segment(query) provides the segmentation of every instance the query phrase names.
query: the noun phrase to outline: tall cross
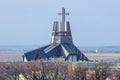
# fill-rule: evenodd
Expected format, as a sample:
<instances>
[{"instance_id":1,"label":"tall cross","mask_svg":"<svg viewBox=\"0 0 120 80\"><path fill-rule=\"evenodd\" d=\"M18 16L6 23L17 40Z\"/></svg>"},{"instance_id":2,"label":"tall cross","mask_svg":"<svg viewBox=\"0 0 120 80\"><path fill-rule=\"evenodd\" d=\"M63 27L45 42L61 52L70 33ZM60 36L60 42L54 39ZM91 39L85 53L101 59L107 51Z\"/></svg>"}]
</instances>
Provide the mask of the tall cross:
<instances>
[{"instance_id":1,"label":"tall cross","mask_svg":"<svg viewBox=\"0 0 120 80\"><path fill-rule=\"evenodd\" d=\"M69 13L65 13L65 8L62 8L62 13L58 13L58 15L62 15L62 21L64 24L65 20L65 15L69 15Z\"/></svg>"}]
</instances>

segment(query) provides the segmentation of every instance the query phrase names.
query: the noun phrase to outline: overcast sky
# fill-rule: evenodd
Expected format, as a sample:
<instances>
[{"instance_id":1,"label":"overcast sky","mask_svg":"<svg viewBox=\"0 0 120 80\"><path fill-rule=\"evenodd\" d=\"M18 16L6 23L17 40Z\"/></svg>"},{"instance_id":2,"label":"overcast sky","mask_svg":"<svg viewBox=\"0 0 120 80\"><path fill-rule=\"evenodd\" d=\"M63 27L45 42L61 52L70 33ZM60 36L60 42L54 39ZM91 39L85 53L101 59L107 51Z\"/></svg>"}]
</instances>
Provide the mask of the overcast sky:
<instances>
[{"instance_id":1,"label":"overcast sky","mask_svg":"<svg viewBox=\"0 0 120 80\"><path fill-rule=\"evenodd\" d=\"M0 45L46 45L50 43L51 38L51 34L53 25L53 21L61 21L61 16L58 16L57 13L61 12L61 8L65 6L66 12L70 12L70 16L66 16L66 20L70 22L73 39L74 44L78 46L116 46L120 45L120 0L0 0Z\"/></svg>"}]
</instances>

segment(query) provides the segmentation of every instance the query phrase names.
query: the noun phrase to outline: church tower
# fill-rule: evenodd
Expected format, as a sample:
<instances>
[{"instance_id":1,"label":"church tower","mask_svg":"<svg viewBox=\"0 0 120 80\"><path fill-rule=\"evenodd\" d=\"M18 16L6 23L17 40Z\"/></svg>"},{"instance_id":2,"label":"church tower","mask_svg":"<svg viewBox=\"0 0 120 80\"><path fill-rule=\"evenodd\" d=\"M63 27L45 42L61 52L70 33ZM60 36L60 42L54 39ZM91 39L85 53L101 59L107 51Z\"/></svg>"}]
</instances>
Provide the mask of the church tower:
<instances>
[{"instance_id":1,"label":"church tower","mask_svg":"<svg viewBox=\"0 0 120 80\"><path fill-rule=\"evenodd\" d=\"M40 59L47 60L45 59L50 60L52 59L50 58L64 58L65 61L71 61L69 62L74 61L72 62L79 61L88 61L88 59L73 43L72 36L70 27L70 23L69 22L65 20L65 16L70 14L65 12L65 8L62 8L62 13L59 13L57 14L62 16L62 20L60 22L56 21L54 21L52 33L51 41L49 45L47 45L35 50L27 52L28 53L24 53L24 57L22 57L26 59L23 59L27 61L38 60L42 60Z\"/></svg>"},{"instance_id":2,"label":"church tower","mask_svg":"<svg viewBox=\"0 0 120 80\"><path fill-rule=\"evenodd\" d=\"M58 21L55 21L53 27L52 35L51 42L52 44L56 43L63 44L73 44L71 32L70 25L68 21L65 21L65 15L69 15L69 13L65 13L65 8L62 8L62 13L58 13L58 15L62 15L62 22L61 20L60 25Z\"/></svg>"}]
</instances>

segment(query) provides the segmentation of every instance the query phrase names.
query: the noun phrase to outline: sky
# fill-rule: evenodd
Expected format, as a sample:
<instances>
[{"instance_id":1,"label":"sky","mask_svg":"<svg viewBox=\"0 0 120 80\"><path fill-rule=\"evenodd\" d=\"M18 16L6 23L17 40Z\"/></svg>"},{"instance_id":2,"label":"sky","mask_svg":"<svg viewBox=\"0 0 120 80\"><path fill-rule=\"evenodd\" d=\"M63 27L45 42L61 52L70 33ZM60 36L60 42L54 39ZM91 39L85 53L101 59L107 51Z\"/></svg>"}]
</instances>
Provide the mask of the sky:
<instances>
[{"instance_id":1,"label":"sky","mask_svg":"<svg viewBox=\"0 0 120 80\"><path fill-rule=\"evenodd\" d=\"M63 7L67 10L65 11L70 13L70 16L66 16L66 20L71 22L70 23L72 34L74 44L78 46L120 46L120 0L0 0L0 45L46 45L50 43L53 24L54 21L61 21L61 16L57 15L57 13L61 12L61 8Z\"/></svg>"}]
</instances>

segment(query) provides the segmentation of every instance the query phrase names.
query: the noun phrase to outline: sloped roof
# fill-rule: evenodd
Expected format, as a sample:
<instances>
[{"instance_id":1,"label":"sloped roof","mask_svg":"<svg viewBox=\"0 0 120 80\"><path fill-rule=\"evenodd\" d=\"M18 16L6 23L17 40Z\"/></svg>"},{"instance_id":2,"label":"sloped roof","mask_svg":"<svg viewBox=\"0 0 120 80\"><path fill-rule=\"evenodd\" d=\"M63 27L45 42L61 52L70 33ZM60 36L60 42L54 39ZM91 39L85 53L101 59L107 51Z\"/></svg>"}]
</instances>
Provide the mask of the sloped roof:
<instances>
[{"instance_id":1,"label":"sloped roof","mask_svg":"<svg viewBox=\"0 0 120 80\"><path fill-rule=\"evenodd\" d=\"M40 48L39 48L35 50L25 53L26 58L28 61L35 60L42 58L45 58L43 59L48 58L46 59L53 58L57 58L62 57L66 59L69 55L77 55L78 56L78 60L81 60L86 59L87 61L87 57L80 52L74 45L64 44L51 44L44 47Z\"/></svg>"}]
</instances>

